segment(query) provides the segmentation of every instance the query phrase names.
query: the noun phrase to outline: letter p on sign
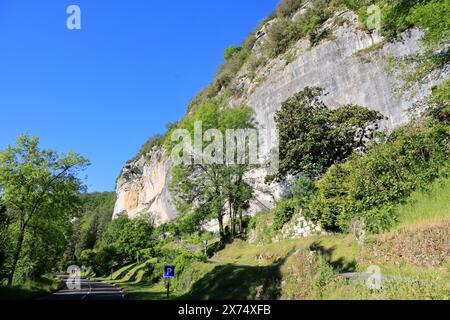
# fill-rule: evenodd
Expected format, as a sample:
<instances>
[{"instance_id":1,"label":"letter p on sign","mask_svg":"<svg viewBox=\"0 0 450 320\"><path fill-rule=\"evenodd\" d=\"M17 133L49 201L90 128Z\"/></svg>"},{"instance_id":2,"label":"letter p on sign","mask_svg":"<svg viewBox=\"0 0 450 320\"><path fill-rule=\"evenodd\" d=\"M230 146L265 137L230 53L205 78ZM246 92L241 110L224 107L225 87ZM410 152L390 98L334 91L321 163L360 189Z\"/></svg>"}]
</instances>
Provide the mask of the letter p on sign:
<instances>
[{"instance_id":1,"label":"letter p on sign","mask_svg":"<svg viewBox=\"0 0 450 320\"><path fill-rule=\"evenodd\" d=\"M171 278L175 276L175 266L164 266L164 278Z\"/></svg>"}]
</instances>

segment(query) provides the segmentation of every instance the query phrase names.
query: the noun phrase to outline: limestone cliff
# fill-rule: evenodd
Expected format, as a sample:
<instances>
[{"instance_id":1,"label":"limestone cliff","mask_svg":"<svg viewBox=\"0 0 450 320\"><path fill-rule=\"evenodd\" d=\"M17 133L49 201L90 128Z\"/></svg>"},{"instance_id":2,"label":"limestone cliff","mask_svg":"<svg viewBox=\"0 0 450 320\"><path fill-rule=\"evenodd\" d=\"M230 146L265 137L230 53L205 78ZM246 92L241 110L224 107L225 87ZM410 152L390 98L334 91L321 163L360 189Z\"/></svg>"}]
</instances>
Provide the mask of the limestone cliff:
<instances>
[{"instance_id":1,"label":"limestone cliff","mask_svg":"<svg viewBox=\"0 0 450 320\"><path fill-rule=\"evenodd\" d=\"M237 93L229 99L231 105L248 105L254 109L257 126L275 134L274 114L284 101L307 86L315 86L323 88L328 93L322 98L332 108L345 104L357 104L380 111L389 119L386 123L386 127L394 127L404 123L408 120L407 110L418 100L429 94L431 86L436 84L430 78L430 83L420 86L411 98L397 98L392 89L397 85L387 71L389 56L399 56L412 54L421 50L420 46L421 30L411 29L403 33L399 41L384 44L382 36L377 32L369 33L359 28L357 17L352 11L341 11L323 25L334 32L331 38L312 48L308 40L300 40L288 54L291 58L288 63L283 57L274 59L251 74L248 65L244 65L232 83ZM164 150L155 149L136 161L128 163L122 171L117 183L117 200L114 215L125 213L132 217L141 212L153 212L158 216L160 223L176 218L176 210L171 202L168 187L170 179L170 159ZM250 214L273 206L274 202L282 193L284 186L264 184L264 170L257 170L249 173L247 177L254 187L255 198L249 211ZM264 27L257 35L257 40L254 49L256 55L263 44L266 36Z\"/></svg>"},{"instance_id":2,"label":"limestone cliff","mask_svg":"<svg viewBox=\"0 0 450 320\"><path fill-rule=\"evenodd\" d=\"M141 156L138 160L127 163L123 169L117 181L116 189L117 197L114 212L114 217L122 214L126 214L132 218L143 212L149 212L155 215L156 221L158 224L173 220L176 216L176 212L169 195L168 186L170 179L170 172L171 162L165 151L155 148L151 152L145 155Z\"/></svg>"}]
</instances>

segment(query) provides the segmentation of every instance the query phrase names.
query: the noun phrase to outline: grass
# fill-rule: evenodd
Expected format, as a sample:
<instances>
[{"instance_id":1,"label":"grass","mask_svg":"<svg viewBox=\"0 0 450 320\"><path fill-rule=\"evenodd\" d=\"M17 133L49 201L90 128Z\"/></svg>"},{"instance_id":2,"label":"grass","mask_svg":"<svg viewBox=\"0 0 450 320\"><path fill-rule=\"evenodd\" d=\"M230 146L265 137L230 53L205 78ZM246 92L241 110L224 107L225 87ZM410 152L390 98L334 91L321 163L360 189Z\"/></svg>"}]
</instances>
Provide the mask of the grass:
<instances>
[{"instance_id":1,"label":"grass","mask_svg":"<svg viewBox=\"0 0 450 320\"><path fill-rule=\"evenodd\" d=\"M450 217L450 177L444 179L440 179L433 183L429 191L417 191L411 195L406 204L402 205L397 208L397 212L399 219L398 229L410 225L420 224L420 223L437 221Z\"/></svg>"},{"instance_id":2,"label":"grass","mask_svg":"<svg viewBox=\"0 0 450 320\"><path fill-rule=\"evenodd\" d=\"M44 276L37 280L32 281L28 281L22 284L11 287L5 286L0 286L0 300L31 300L39 298L45 296L62 288L63 286L63 280Z\"/></svg>"},{"instance_id":3,"label":"grass","mask_svg":"<svg viewBox=\"0 0 450 320\"><path fill-rule=\"evenodd\" d=\"M163 282L159 283L156 285L150 285L144 282L139 283L124 283L119 285L124 290L126 294L126 298L129 300L167 300L167 288ZM178 297L178 294L171 289L169 299L174 299Z\"/></svg>"},{"instance_id":4,"label":"grass","mask_svg":"<svg viewBox=\"0 0 450 320\"><path fill-rule=\"evenodd\" d=\"M413 193L406 203L397 207L399 223L395 229L385 234L368 236L365 246L359 245L353 236L340 234L317 235L306 238L289 239L274 243L268 243L266 238L257 239L257 244L236 240L215 253L211 259L218 263L193 262L177 280L178 291L171 291L170 299L205 300L233 299L237 300L262 299L448 299L450 290L450 261L441 241L450 220L450 178L445 178L434 183L427 192L422 191ZM158 300L167 299L165 281L154 284L143 276L149 262L127 266L115 272L111 282L121 285L130 300ZM338 274L344 272L366 272L367 267L373 264L379 265L383 274L395 277L385 283L383 289L379 291L369 290L364 281L347 281ZM318 264L307 264L309 251L317 252L322 262ZM266 232L259 224L271 225L267 222L270 218L266 212L257 222L257 231ZM228 263L244 264L236 267ZM427 263L421 264L422 259Z\"/></svg>"},{"instance_id":5,"label":"grass","mask_svg":"<svg viewBox=\"0 0 450 320\"><path fill-rule=\"evenodd\" d=\"M279 272L276 265L261 267L238 267L227 265L214 265L212 269L208 272L199 280L195 282L187 293L179 297L180 299L187 300L242 300L267 299L276 298L276 289L273 285L272 279L279 277Z\"/></svg>"},{"instance_id":6,"label":"grass","mask_svg":"<svg viewBox=\"0 0 450 320\"><path fill-rule=\"evenodd\" d=\"M236 241L226 247L226 249L219 252L211 259L219 261L265 266L272 264L282 259L291 252L295 251L299 249L316 248L322 250L328 254L332 262L336 264L347 265L351 264L353 260L357 257L361 248L354 240L352 236L342 235L319 235L306 238L284 240L279 242L262 245L253 245L243 241ZM262 261L257 258L262 256Z\"/></svg>"},{"instance_id":7,"label":"grass","mask_svg":"<svg viewBox=\"0 0 450 320\"><path fill-rule=\"evenodd\" d=\"M103 277L95 277L95 279L101 281L105 281L112 284L129 283L140 283L145 276L150 264L158 262L156 259L151 259L142 263L134 263L123 267L117 271L111 276Z\"/></svg>"},{"instance_id":8,"label":"grass","mask_svg":"<svg viewBox=\"0 0 450 320\"><path fill-rule=\"evenodd\" d=\"M137 264L138 263L133 263L135 264L128 265L118 270L112 274L112 280L118 280L126 276L130 270L134 268Z\"/></svg>"}]
</instances>

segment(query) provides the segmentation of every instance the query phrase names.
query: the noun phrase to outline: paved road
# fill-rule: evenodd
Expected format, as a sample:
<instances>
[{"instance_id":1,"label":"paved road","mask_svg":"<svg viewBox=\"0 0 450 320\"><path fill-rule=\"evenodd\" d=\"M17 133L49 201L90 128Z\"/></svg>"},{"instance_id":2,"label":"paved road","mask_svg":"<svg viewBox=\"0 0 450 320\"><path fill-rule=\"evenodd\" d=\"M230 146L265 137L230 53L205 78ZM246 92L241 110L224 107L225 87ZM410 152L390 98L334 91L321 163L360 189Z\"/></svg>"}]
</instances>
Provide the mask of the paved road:
<instances>
[{"instance_id":1,"label":"paved road","mask_svg":"<svg viewBox=\"0 0 450 320\"><path fill-rule=\"evenodd\" d=\"M63 289L55 293L45 297L41 300L124 300L125 296L121 289L109 284L85 279L81 279L81 290L71 290L66 287ZM59 277L66 280L68 276L62 275L57 277Z\"/></svg>"}]
</instances>

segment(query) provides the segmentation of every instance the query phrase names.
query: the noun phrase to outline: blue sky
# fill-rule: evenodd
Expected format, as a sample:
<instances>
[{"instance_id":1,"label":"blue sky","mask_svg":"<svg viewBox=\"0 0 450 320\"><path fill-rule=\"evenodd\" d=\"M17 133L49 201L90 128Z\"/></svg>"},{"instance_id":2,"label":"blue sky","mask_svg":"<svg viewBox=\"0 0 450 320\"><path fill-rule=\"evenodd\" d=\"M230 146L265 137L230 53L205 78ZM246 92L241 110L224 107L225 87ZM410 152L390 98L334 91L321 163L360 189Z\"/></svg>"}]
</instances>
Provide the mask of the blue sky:
<instances>
[{"instance_id":1,"label":"blue sky","mask_svg":"<svg viewBox=\"0 0 450 320\"><path fill-rule=\"evenodd\" d=\"M275 8L278 0L175 0L167 1L133 0L120 1L102 0L67 1L63 0L0 0L0 148L13 143L21 132L39 136L43 147L65 152L76 151L89 158L93 164L86 172L89 191L113 191L115 179L125 162L136 154L143 143L154 133L163 132L166 123L180 119L184 115L188 101L211 80L219 64L223 59L223 50L231 44L239 44L256 25ZM73 3L81 8L81 30L67 30L66 25L66 8Z\"/></svg>"}]
</instances>

